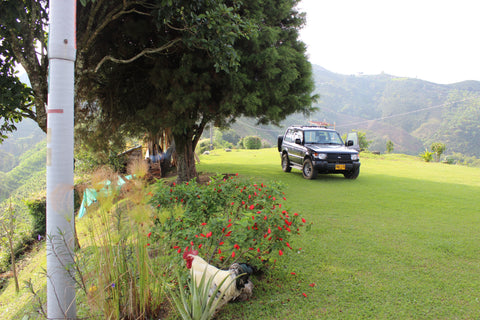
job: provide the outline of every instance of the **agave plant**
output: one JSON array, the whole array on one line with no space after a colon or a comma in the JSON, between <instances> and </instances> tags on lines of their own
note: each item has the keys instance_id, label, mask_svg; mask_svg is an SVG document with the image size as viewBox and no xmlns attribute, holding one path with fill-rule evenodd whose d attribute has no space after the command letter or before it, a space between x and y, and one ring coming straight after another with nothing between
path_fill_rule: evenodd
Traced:
<instances>
[{"instance_id":1,"label":"agave plant","mask_svg":"<svg viewBox=\"0 0 480 320\"><path fill-rule=\"evenodd\" d=\"M211 288L213 279L213 277L207 279L205 271L202 275L201 279L197 286L194 276L188 283L187 288L181 285L180 277L178 275L179 283L179 293L173 293L172 296L176 308L183 320L207 320L212 319L220 302L225 294L219 291L227 277L215 289Z\"/></svg>"}]
</instances>

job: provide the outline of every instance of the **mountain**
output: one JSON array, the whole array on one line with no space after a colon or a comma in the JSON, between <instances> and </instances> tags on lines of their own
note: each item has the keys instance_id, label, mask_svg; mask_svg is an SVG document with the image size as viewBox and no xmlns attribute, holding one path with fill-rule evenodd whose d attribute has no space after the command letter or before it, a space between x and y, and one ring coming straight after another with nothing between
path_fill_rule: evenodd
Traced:
<instances>
[{"instance_id":1,"label":"mountain","mask_svg":"<svg viewBox=\"0 0 480 320\"><path fill-rule=\"evenodd\" d=\"M446 144L448 153L458 152L468 156L480 157L480 145L477 141L480 136L480 81L467 81L448 85L438 84L417 79L403 78L385 74L375 75L341 75L333 73L319 66L314 65L315 92L321 96L317 104L320 111L311 116L317 120L325 120L330 123L335 123L337 130L346 132L354 129L367 132L367 138L373 140L371 150L385 151L386 141L390 140L394 143L395 151L410 154L417 154L430 146L432 142L442 142Z\"/></svg>"},{"instance_id":2,"label":"mountain","mask_svg":"<svg viewBox=\"0 0 480 320\"><path fill-rule=\"evenodd\" d=\"M232 128L241 136L256 134L274 145L278 134L282 134L290 124L308 124L310 120L330 122L341 134L354 130L366 131L368 140L373 140L369 150L385 151L388 139L394 142L394 152L416 155L428 148L434 142L446 143L446 154L460 153L466 156L480 157L480 89L480 81L466 81L447 85L434 83L417 79L397 77L389 74L369 75L343 75L334 73L314 64L313 71L316 92L320 97L315 106L319 109L307 119L302 115L297 114L289 116L282 124L281 128L270 126L256 126L253 119L241 118Z\"/></svg>"}]
</instances>

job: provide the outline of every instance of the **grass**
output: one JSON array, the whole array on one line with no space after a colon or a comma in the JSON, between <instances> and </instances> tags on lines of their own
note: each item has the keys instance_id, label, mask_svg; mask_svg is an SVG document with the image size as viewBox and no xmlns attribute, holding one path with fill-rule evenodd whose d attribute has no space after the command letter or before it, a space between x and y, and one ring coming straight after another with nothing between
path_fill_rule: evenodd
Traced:
<instances>
[{"instance_id":1,"label":"grass","mask_svg":"<svg viewBox=\"0 0 480 320\"><path fill-rule=\"evenodd\" d=\"M267 277L267 281L257 281L256 295L247 310L241 305L233 305L221 315L220 319L228 319L241 311L243 319L265 318L286 319L304 319L308 318L337 319L381 318L396 319L453 319L478 318L480 314L480 303L477 292L480 287L478 245L480 239L478 207L480 201L476 200L480 191L480 169L421 162L418 158L400 155L368 156L362 159L361 175L353 182L338 175L319 175L318 180L308 181L302 178L300 171L294 170L288 174L281 171L279 154L273 149L255 151L221 152L202 157L198 170L226 172L233 171L263 179L280 180L286 184L286 194L289 205L313 223L311 231L298 238L294 245L303 249L278 263L278 269Z\"/></svg>"},{"instance_id":2,"label":"grass","mask_svg":"<svg viewBox=\"0 0 480 320\"><path fill-rule=\"evenodd\" d=\"M218 319L460 319L480 319L480 303L478 291L480 284L479 269L480 218L478 214L480 186L480 169L435 163L423 163L420 158L394 154L380 156L361 154L361 173L357 180L348 180L339 175L319 175L317 179L310 181L303 179L300 171L293 169L291 173L282 173L279 156L275 149L227 151L218 151L202 156L197 171L204 172L237 173L264 181L276 180L284 182L287 201L290 211L296 211L312 223L311 230L294 239L291 243L295 250L279 258L275 269L255 279L254 297L248 302L228 304L219 312ZM0 313L4 319L16 319L32 300L25 289L17 296L8 287L0 296ZM36 271L24 269L20 275L28 278L27 273Z\"/></svg>"}]
</instances>

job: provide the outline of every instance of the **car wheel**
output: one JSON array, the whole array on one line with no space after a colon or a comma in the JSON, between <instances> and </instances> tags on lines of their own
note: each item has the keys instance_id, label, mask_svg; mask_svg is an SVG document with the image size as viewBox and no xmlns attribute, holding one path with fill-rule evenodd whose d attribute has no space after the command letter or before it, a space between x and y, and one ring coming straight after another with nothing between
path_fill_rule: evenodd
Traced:
<instances>
[{"instance_id":1,"label":"car wheel","mask_svg":"<svg viewBox=\"0 0 480 320\"><path fill-rule=\"evenodd\" d=\"M306 159L304 162L302 170L303 176L305 179L309 179L310 180L315 179L317 175L317 171L315 169L311 160L312 159Z\"/></svg>"},{"instance_id":2,"label":"car wheel","mask_svg":"<svg viewBox=\"0 0 480 320\"><path fill-rule=\"evenodd\" d=\"M282 170L285 172L291 172L292 167L291 169L290 163L288 157L289 156L286 153L282 154L281 164L282 166Z\"/></svg>"},{"instance_id":3,"label":"car wheel","mask_svg":"<svg viewBox=\"0 0 480 320\"><path fill-rule=\"evenodd\" d=\"M344 173L344 177L348 179L355 179L359 176L360 168L357 168L353 170L348 172Z\"/></svg>"}]
</instances>

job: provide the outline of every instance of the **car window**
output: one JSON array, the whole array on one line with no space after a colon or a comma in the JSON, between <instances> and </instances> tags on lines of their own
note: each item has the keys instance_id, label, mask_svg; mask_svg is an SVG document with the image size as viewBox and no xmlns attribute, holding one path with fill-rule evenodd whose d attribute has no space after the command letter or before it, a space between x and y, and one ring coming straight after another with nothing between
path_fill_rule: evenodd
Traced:
<instances>
[{"instance_id":1,"label":"car window","mask_svg":"<svg viewBox=\"0 0 480 320\"><path fill-rule=\"evenodd\" d=\"M292 129L288 129L285 135L285 141L289 142L293 142L293 131Z\"/></svg>"}]
</instances>

